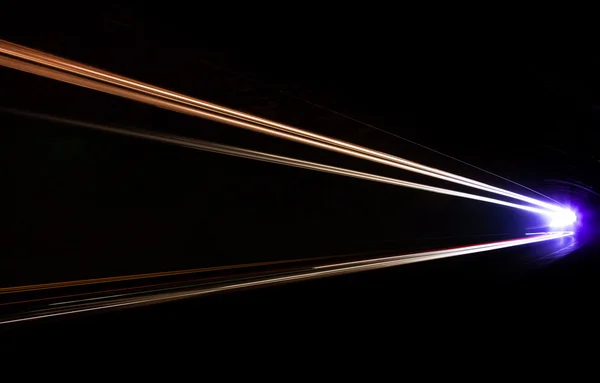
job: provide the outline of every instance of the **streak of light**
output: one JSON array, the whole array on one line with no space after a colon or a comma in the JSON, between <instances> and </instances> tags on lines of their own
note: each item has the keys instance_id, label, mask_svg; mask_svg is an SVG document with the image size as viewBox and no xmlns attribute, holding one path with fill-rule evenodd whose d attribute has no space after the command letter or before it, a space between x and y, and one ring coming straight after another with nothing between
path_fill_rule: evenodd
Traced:
<instances>
[{"instance_id":1,"label":"streak of light","mask_svg":"<svg viewBox=\"0 0 600 383\"><path fill-rule=\"evenodd\" d=\"M48 301L59 299L70 298L75 297L88 296L103 293L122 291L128 291L152 287L163 286L172 283L159 283L157 284L145 285L125 288L111 289L104 290L91 292L54 296L44 298L30 299L18 301L10 302L0 303L0 306L7 306L28 303Z\"/></svg>"},{"instance_id":2,"label":"streak of light","mask_svg":"<svg viewBox=\"0 0 600 383\"><path fill-rule=\"evenodd\" d=\"M540 236L461 247L451 249L432 251L381 258L372 260L365 264L357 264L356 262L342 263L327 266L329 270L319 267L315 267L307 271L301 271L291 275L266 277L247 282L234 282L216 287L197 289L190 291L157 294L152 296L128 299L117 303L97 303L97 306L82 308L75 303L72 308L62 308L58 312L49 310L41 312L31 312L22 318L2 320L0 324L7 324L100 310L104 310L122 307L132 307L147 304L161 303L176 300L195 297L212 293L236 290L252 287L265 286L313 279L396 266L413 263L501 249L555 239L572 235L572 231L563 233L542 235Z\"/></svg>"},{"instance_id":3,"label":"streak of light","mask_svg":"<svg viewBox=\"0 0 600 383\"><path fill-rule=\"evenodd\" d=\"M303 262L333 259L362 255L373 254L372 253L360 253L344 254L322 257L304 258L288 260L274 261L221 266L214 267L180 270L130 275L68 281L28 285L0 288L0 294L6 294L27 292L60 288L84 286L98 284L131 281L144 279L166 277L208 272L240 269Z\"/></svg>"},{"instance_id":4,"label":"streak of light","mask_svg":"<svg viewBox=\"0 0 600 383\"><path fill-rule=\"evenodd\" d=\"M494 176L537 194L553 202L558 205L565 207L563 204L540 192L519 183L467 162L427 146L419 143L366 122L359 119L309 100L302 98L288 92L282 91L280 92L320 109L325 110L342 117L386 134L402 140L453 160L471 167L478 170Z\"/></svg>"},{"instance_id":5,"label":"streak of light","mask_svg":"<svg viewBox=\"0 0 600 383\"><path fill-rule=\"evenodd\" d=\"M488 197L431 186L352 170L303 160L225 145L185 137L148 132L123 129L97 124L51 116L37 113L17 111L12 109L0 108L1 111L57 122L123 135L171 144L194 149L249 159L333 174L388 184L452 196L480 201L547 215L552 215L556 213L538 208L504 201Z\"/></svg>"},{"instance_id":6,"label":"streak of light","mask_svg":"<svg viewBox=\"0 0 600 383\"><path fill-rule=\"evenodd\" d=\"M230 281L234 279L237 281L254 280L259 276L266 274L270 276L285 274L307 268L305 267L297 266L293 268L278 269L275 271L262 271L258 272L237 274L228 278L222 276L218 277L194 279L186 282L185 288L190 288L202 286L214 285L225 280ZM72 303L84 302L86 301L107 299L113 297L130 296L144 294L148 294L148 290L144 291L130 292L108 296L104 296L93 298L89 298L53 303L48 304L51 306L59 306ZM141 286L128 289L115 289L99 291L94 293L95 294L136 289L138 290L151 287L166 286L173 286L173 282ZM175 287L163 287L151 290L152 293L176 290L182 290L180 285ZM36 300L30 302L38 302L44 300L53 300L76 296L80 294L76 294L68 296L47 298ZM15 302L10 304L26 303L24 302ZM87 295L93 295L88 292Z\"/></svg>"},{"instance_id":7,"label":"streak of light","mask_svg":"<svg viewBox=\"0 0 600 383\"><path fill-rule=\"evenodd\" d=\"M156 288L151 291L163 291L176 289L181 287L162 288L165 286L172 286L179 283L186 283L188 287L191 282L193 286L207 285L210 284L216 284L228 278L225 276L217 276L215 277L207 277L191 279L184 282L166 282L142 285L124 288L116 288L80 293L55 296L17 301L12 301L4 303L0 303L0 307L29 303L37 303L47 301L52 301L60 299L89 296L110 293L122 292L145 289ZM263 271L242 273L229 276L229 279L234 278L238 280L250 279L263 274L268 274L272 275L274 271ZM277 269L278 272L285 272L299 269L302 267L296 266L295 268ZM140 292L132 292L120 294L121 296L127 296L145 293L142 291ZM339 257L352 256L350 255L343 255Z\"/></svg>"},{"instance_id":8,"label":"streak of light","mask_svg":"<svg viewBox=\"0 0 600 383\"><path fill-rule=\"evenodd\" d=\"M513 240L501 241L464 247L434 251L430 251L394 257L385 257L376 259L348 262L334 265L316 266L315 269L321 269L335 267L341 267L376 262L395 262L398 260L405 260L414 258L421 259L424 257L431 259L445 258L449 256L454 256L455 252L459 252L455 255L469 254L515 246L543 241L573 235L573 232L563 232L559 233L553 233L541 236L542 235L531 238L525 238Z\"/></svg>"},{"instance_id":9,"label":"streak of light","mask_svg":"<svg viewBox=\"0 0 600 383\"><path fill-rule=\"evenodd\" d=\"M561 234L566 233L572 234L575 232L571 231L550 231L548 232L534 232L526 233L527 236L536 235L557 234Z\"/></svg>"},{"instance_id":10,"label":"streak of light","mask_svg":"<svg viewBox=\"0 0 600 383\"><path fill-rule=\"evenodd\" d=\"M536 199L512 192L477 181L423 165L395 156L272 121L160 88L42 52L0 40L0 53L7 56L0 56L0 65L118 96L145 103L169 110L206 119L320 148L417 173L527 202L554 211L563 211L560 207Z\"/></svg>"}]
</instances>

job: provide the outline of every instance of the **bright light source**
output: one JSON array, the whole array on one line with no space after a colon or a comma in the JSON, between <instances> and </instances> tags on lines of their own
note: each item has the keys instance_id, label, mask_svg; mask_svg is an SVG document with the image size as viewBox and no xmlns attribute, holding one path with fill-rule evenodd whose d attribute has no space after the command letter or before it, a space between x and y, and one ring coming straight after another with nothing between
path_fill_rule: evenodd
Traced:
<instances>
[{"instance_id":1,"label":"bright light source","mask_svg":"<svg viewBox=\"0 0 600 383\"><path fill-rule=\"evenodd\" d=\"M560 212L552 214L552 219L549 226L554 227L563 227L571 225L576 221L577 217L575 213L566 209Z\"/></svg>"}]
</instances>

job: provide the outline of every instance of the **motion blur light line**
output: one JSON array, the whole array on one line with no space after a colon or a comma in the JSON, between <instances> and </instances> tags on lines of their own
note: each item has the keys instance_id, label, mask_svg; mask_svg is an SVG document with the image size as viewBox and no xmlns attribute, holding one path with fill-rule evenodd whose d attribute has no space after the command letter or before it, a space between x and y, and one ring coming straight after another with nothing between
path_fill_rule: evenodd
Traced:
<instances>
[{"instance_id":1,"label":"motion blur light line","mask_svg":"<svg viewBox=\"0 0 600 383\"><path fill-rule=\"evenodd\" d=\"M131 281L136 281L144 279L169 277L190 274L198 274L208 272L250 268L280 265L292 263L312 261L321 261L368 254L373 254L372 253L362 253L342 254L330 256L295 259L241 264L211 267L160 272L109 277L59 282L0 288L0 294L9 294L72 287L86 286L118 282Z\"/></svg>"},{"instance_id":2,"label":"motion blur light line","mask_svg":"<svg viewBox=\"0 0 600 383\"><path fill-rule=\"evenodd\" d=\"M572 231L553 231L549 232L536 232L526 233L527 236L531 236L535 235L536 236L552 234L563 234L572 235L575 233Z\"/></svg>"},{"instance_id":3,"label":"motion blur light line","mask_svg":"<svg viewBox=\"0 0 600 383\"><path fill-rule=\"evenodd\" d=\"M451 256L457 252L461 253L455 255L469 254L515 246L532 243L569 236L575 234L571 231L566 232L547 233L531 238L525 238L513 240L495 242L443 250L418 253L393 257L387 257L376 259L348 262L335 265L337 267L353 265L366 264L376 262L395 262L399 260L403 261L407 259L427 257L430 259L438 259L440 255L443 258ZM326 265L324 266L316 266L315 269L325 269L335 266Z\"/></svg>"},{"instance_id":4,"label":"motion blur light line","mask_svg":"<svg viewBox=\"0 0 600 383\"><path fill-rule=\"evenodd\" d=\"M317 267L307 270L299 271L287 276L273 276L263 277L253 281L243 282L234 281L218 287L204 288L198 288L188 291L155 294L145 297L141 297L119 300L113 303L99 302L94 303L79 301L74 302L70 307L65 305L59 308L53 307L41 312L29 312L16 319L0 320L0 324L8 324L87 312L123 307L134 307L140 305L162 303L170 301L201 296L212 293L237 290L251 287L268 286L284 283L301 281L389 267L444 258L495 250L550 240L572 235L572 231L563 233L551 234L519 239L441 250L401 255L370 260L363 264L355 262L338 263L323 267Z\"/></svg>"},{"instance_id":5,"label":"motion blur light line","mask_svg":"<svg viewBox=\"0 0 600 383\"><path fill-rule=\"evenodd\" d=\"M378 131L425 149L471 167L478 170L494 176L537 194L557 204L557 206L564 206L559 202L550 197L519 183L472 164L429 147L379 127L346 114L295 95L285 91L280 91L281 93L311 105L320 109L325 110L344 118Z\"/></svg>"},{"instance_id":6,"label":"motion blur light line","mask_svg":"<svg viewBox=\"0 0 600 383\"><path fill-rule=\"evenodd\" d=\"M176 145L193 149L277 164L333 174L399 186L436 193L486 202L546 215L551 215L555 213L539 208L504 201L488 197L431 186L352 170L303 160L260 152L226 145L178 136L161 134L150 132L137 131L118 128L69 119L61 118L37 113L18 111L12 109L0 108L1 111L17 114L24 116L41 119L113 133L165 143Z\"/></svg>"},{"instance_id":7,"label":"motion blur light line","mask_svg":"<svg viewBox=\"0 0 600 383\"><path fill-rule=\"evenodd\" d=\"M533 204L549 210L560 212L561 208L557 206L464 177L419 164L405 159L279 123L180 94L163 89L42 52L0 40L0 55L0 65L100 91L174 111L285 139L390 166L498 194Z\"/></svg>"}]
</instances>

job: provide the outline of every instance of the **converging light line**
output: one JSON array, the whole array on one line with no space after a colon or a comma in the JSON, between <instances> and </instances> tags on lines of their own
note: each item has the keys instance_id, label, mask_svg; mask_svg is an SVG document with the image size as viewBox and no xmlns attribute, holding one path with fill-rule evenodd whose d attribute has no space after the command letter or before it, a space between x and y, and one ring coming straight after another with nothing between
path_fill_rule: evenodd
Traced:
<instances>
[{"instance_id":1,"label":"converging light line","mask_svg":"<svg viewBox=\"0 0 600 383\"><path fill-rule=\"evenodd\" d=\"M172 135L161 134L152 132L129 130L75 120L51 116L44 114L20 111L0 107L0 111L77 126L128 136L166 143L194 149L249 159L300 168L382 183L447 195L475 200L509 207L546 215L556 214L544 209L518 204L483 196L396 179L334 166L277 155L231 146L195 139Z\"/></svg>"},{"instance_id":2,"label":"converging light line","mask_svg":"<svg viewBox=\"0 0 600 383\"><path fill-rule=\"evenodd\" d=\"M414 162L395 156L276 122L170 91L45 53L5 41L0 39L0 61L0 65L23 71L145 103L169 110L202 118L316 147L417 173L523 201L556 212L562 212L562 208L539 200Z\"/></svg>"}]
</instances>

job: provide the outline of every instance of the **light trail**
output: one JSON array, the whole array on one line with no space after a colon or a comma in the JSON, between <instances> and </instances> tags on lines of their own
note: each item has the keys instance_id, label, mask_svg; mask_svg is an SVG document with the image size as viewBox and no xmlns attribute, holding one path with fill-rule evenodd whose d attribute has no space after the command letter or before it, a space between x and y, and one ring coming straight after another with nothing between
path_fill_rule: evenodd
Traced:
<instances>
[{"instance_id":1,"label":"light trail","mask_svg":"<svg viewBox=\"0 0 600 383\"><path fill-rule=\"evenodd\" d=\"M575 232L572 231L550 231L546 232L532 232L526 233L524 234L528 236L537 235L541 235L554 234L571 233L571 234Z\"/></svg>"},{"instance_id":2,"label":"light trail","mask_svg":"<svg viewBox=\"0 0 600 383\"><path fill-rule=\"evenodd\" d=\"M20 318L0 320L0 324L8 324L43 319L60 316L125 307L134 307L140 305L162 303L177 300L196 297L213 293L231 291L254 287L267 286L346 274L438 259L495 250L556 239L572 235L572 231L562 233L550 234L533 237L468 246L451 249L424 252L387 257L366 261L339 263L326 266L314 267L308 270L299 271L283 276L279 275L262 277L252 281L244 282L235 281L216 287L205 287L184 291L156 294L148 296L116 300L116 302L91 302L87 300L74 301L70 306L53 307L49 309L25 313Z\"/></svg>"},{"instance_id":3,"label":"light trail","mask_svg":"<svg viewBox=\"0 0 600 383\"><path fill-rule=\"evenodd\" d=\"M554 215L555 213L539 208L517 204L483 196L411 182L343 168L261 152L200 140L170 135L124 129L51 116L37 113L17 111L0 107L0 111L77 126L128 136L181 146L193 149L260 161L332 174L387 184L474 200L500 205L546 215Z\"/></svg>"},{"instance_id":4,"label":"light trail","mask_svg":"<svg viewBox=\"0 0 600 383\"><path fill-rule=\"evenodd\" d=\"M315 107L337 115L341 117L386 134L425 149L473 168L499 178L537 194L553 202L558 206L559 205L565 207L563 204L542 193L517 182L501 176L492 172L442 152L399 135L349 115L311 101L297 96L286 91L280 91L281 93L306 103Z\"/></svg>"},{"instance_id":5,"label":"light trail","mask_svg":"<svg viewBox=\"0 0 600 383\"><path fill-rule=\"evenodd\" d=\"M353 265L369 264L375 262L390 262L403 261L414 258L421 259L426 256L429 259L437 259L441 256L443 258L454 255L447 255L457 252L461 253L456 255L468 254L484 251L492 250L532 243L569 236L575 234L572 232L561 232L559 233L546 233L533 238L525 238L513 240L499 241L495 242L456 248L457 249L448 249L418 253L393 257L385 257L374 259L342 263L334 265L316 266L315 269L324 269L334 267L341 267Z\"/></svg>"},{"instance_id":6,"label":"light trail","mask_svg":"<svg viewBox=\"0 0 600 383\"><path fill-rule=\"evenodd\" d=\"M216 285L220 282L234 279L238 281L248 279L256 279L256 277L262 275L273 275L273 270L269 271L247 272L230 276L220 276L197 278L180 282L176 281L137 285L131 287L115 288L111 288L86 292L61 295L47 296L42 298L8 301L0 304L0 308L8 306L12 306L31 303L37 303L49 301L54 301L67 298L84 297L94 296L100 294L115 293L111 296L127 296L145 294L151 287L153 292L181 289L181 286L189 287L196 286ZM277 269L278 273L301 269L302 266L297 265L293 268ZM79 301L94 300L102 299L96 298L91 299L83 298L79 298ZM51 306L65 304L68 302L60 302L58 303L50 303ZM302 262L302 260L289 260L290 263L295 262ZM353 255L344 255L338 257L349 257ZM45 291L53 288L39 289ZM24 291L16 293L27 293L30 291ZM108 283L121 282L119 281L112 281ZM186 270L182 270L184 276ZM175 285L180 287L171 287ZM338 258L337 256L330 258ZM166 288L164 286L172 286Z\"/></svg>"},{"instance_id":7,"label":"light trail","mask_svg":"<svg viewBox=\"0 0 600 383\"><path fill-rule=\"evenodd\" d=\"M26 285L0 288L0 294L9 294L72 287L76 287L110 283L132 281L138 280L195 274L210 272L243 269L303 262L320 261L364 255L373 255L375 252L367 252L363 253L359 253L343 254L321 257L303 258L288 260L261 262L221 266L180 270L129 275L110 277L85 279L50 283Z\"/></svg>"},{"instance_id":8,"label":"light trail","mask_svg":"<svg viewBox=\"0 0 600 383\"><path fill-rule=\"evenodd\" d=\"M423 165L395 156L350 143L258 117L160 88L42 52L0 40L0 53L6 56L0 56L0 65L122 97L177 112L203 118L256 132L363 159L432 177L516 199L556 212L563 212L562 208L542 201L467 178Z\"/></svg>"}]
</instances>

